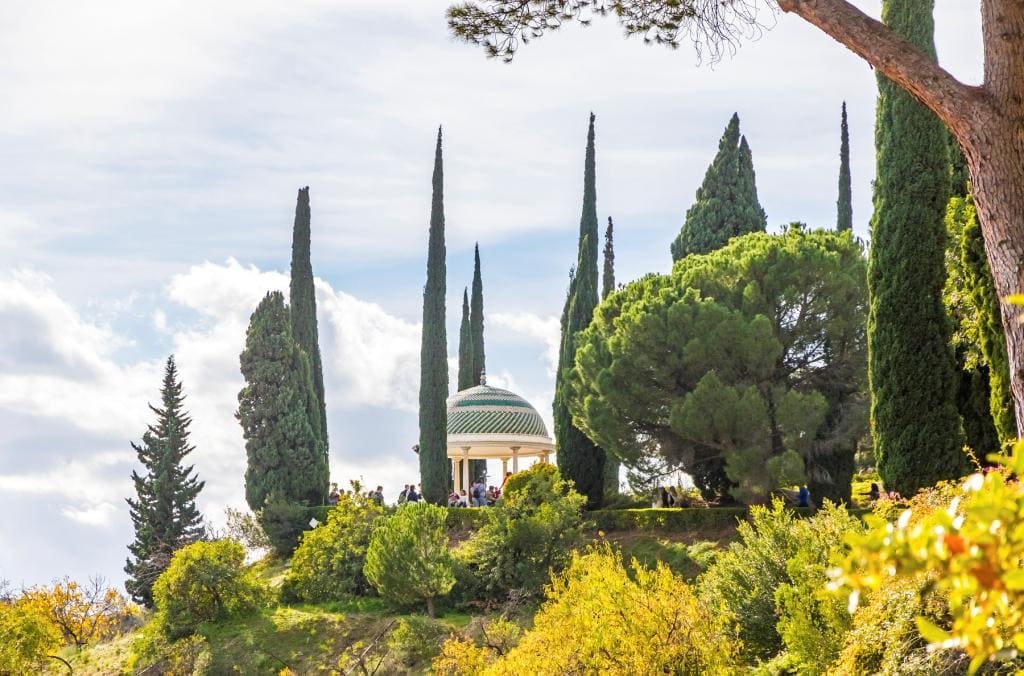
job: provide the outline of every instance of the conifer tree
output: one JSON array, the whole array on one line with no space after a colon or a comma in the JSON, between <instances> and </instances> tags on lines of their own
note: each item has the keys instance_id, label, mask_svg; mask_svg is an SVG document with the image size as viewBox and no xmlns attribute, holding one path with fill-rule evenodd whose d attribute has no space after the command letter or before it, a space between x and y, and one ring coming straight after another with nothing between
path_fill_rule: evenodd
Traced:
<instances>
[{"instance_id":1,"label":"conifer tree","mask_svg":"<svg viewBox=\"0 0 1024 676\"><path fill-rule=\"evenodd\" d=\"M444 232L442 138L440 127L438 132L432 183L432 201L429 232L427 267L427 276L424 292L421 352L421 373L419 399L419 462L422 493L425 500L437 504L445 503L448 493L450 465L447 456L446 410L449 382L445 317L446 271L446 252Z\"/></svg>"},{"instance_id":2,"label":"conifer tree","mask_svg":"<svg viewBox=\"0 0 1024 676\"><path fill-rule=\"evenodd\" d=\"M696 193L696 201L687 212L685 221L679 234L670 247L674 261L693 253L706 253L718 249L733 237L766 229L766 216L758 201L751 151L745 137L741 137L739 116L734 113L720 141L718 153L706 172L703 183Z\"/></svg>"},{"instance_id":3,"label":"conifer tree","mask_svg":"<svg viewBox=\"0 0 1024 676\"><path fill-rule=\"evenodd\" d=\"M474 251L474 268L470 306L470 327L472 338L473 367L477 384L486 370L484 343L484 322L481 268L479 245L477 244Z\"/></svg>"},{"instance_id":4,"label":"conifer tree","mask_svg":"<svg viewBox=\"0 0 1024 676\"><path fill-rule=\"evenodd\" d=\"M247 456L245 479L246 500L252 510L258 513L271 501L286 505L322 505L327 497L329 473L320 435L319 407L313 386L309 358L294 339L289 311L281 291L267 293L252 315L247 331L245 348L240 356L240 368L246 384L239 393L237 417L242 427Z\"/></svg>"},{"instance_id":5,"label":"conifer tree","mask_svg":"<svg viewBox=\"0 0 1024 676\"><path fill-rule=\"evenodd\" d=\"M876 131L877 163L869 263L869 374L874 444L880 473L887 488L909 495L940 480L958 477L970 468L962 449L960 422L955 402L956 373L950 342L951 327L941 298L945 279L944 253L946 234L943 220L949 189L944 127L940 121L909 94L880 74ZM882 20L934 59L932 0L883 0Z\"/></svg>"},{"instance_id":6,"label":"conifer tree","mask_svg":"<svg viewBox=\"0 0 1024 676\"><path fill-rule=\"evenodd\" d=\"M852 230L852 197L850 159L849 134L845 100L842 105L841 128L840 165L838 187L837 214L837 231Z\"/></svg>"},{"instance_id":7,"label":"conifer tree","mask_svg":"<svg viewBox=\"0 0 1024 676\"><path fill-rule=\"evenodd\" d=\"M468 297L468 290L464 289L462 312L462 317L460 325L459 344L458 383L458 392L474 386L479 383L479 376L474 376L473 366L472 335L470 325L470 307Z\"/></svg>"},{"instance_id":8,"label":"conifer tree","mask_svg":"<svg viewBox=\"0 0 1024 676\"><path fill-rule=\"evenodd\" d=\"M310 228L311 218L308 186L299 189L293 231L290 289L289 299L294 339L309 357L313 385L319 409L320 426L317 432L321 438L324 455L328 458L328 440L324 385L321 357L318 341L318 330L314 282L310 252Z\"/></svg>"},{"instance_id":9,"label":"conifer tree","mask_svg":"<svg viewBox=\"0 0 1024 676\"><path fill-rule=\"evenodd\" d=\"M133 470L132 476L137 498L127 498L136 538L129 546L130 556L124 569L127 574L126 589L135 601L147 607L153 607L153 584L169 564L172 553L183 546L199 539L203 533L202 519L194 500L205 485L195 477L192 465L183 465L184 458L195 449L189 442L189 428L191 420L183 406L184 398L173 355L166 362L161 394L161 407L149 406L158 419L143 435L141 444L131 444L145 470L142 475Z\"/></svg>"},{"instance_id":10,"label":"conifer tree","mask_svg":"<svg viewBox=\"0 0 1024 676\"><path fill-rule=\"evenodd\" d=\"M472 372L475 380L474 385L481 383L486 370L486 364L484 346L484 320L482 290L481 263L478 243L474 250L474 268L470 306L470 323L472 362ZM487 472L487 463L485 459L469 461L469 471L472 480L484 478Z\"/></svg>"},{"instance_id":11,"label":"conifer tree","mask_svg":"<svg viewBox=\"0 0 1024 676\"><path fill-rule=\"evenodd\" d=\"M602 292L601 299L605 299L615 290L613 233L613 220L609 215L605 236L605 242L603 252ZM619 488L620 460L606 451L604 475L604 491L606 496L613 496L618 494Z\"/></svg>"},{"instance_id":12,"label":"conifer tree","mask_svg":"<svg viewBox=\"0 0 1024 676\"><path fill-rule=\"evenodd\" d=\"M602 290L601 299L607 298L615 289L614 263L613 232L613 221L609 215L608 222L605 234L605 242L603 252L603 261Z\"/></svg>"},{"instance_id":13,"label":"conifer tree","mask_svg":"<svg viewBox=\"0 0 1024 676\"><path fill-rule=\"evenodd\" d=\"M576 345L576 334L589 326L598 300L598 226L596 204L596 175L594 117L593 112L590 117L585 160L583 205L580 227L577 264L562 316L562 333L553 412L557 449L557 462L563 478L573 481L577 491L587 497L588 509L599 508L603 502L605 453L574 425L568 409L568 398L572 396L569 372L573 367Z\"/></svg>"}]
</instances>

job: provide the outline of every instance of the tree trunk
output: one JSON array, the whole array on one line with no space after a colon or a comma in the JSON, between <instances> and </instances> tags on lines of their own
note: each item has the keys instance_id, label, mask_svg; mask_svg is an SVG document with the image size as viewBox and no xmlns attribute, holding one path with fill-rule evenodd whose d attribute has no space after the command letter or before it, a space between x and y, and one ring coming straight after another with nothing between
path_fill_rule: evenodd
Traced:
<instances>
[{"instance_id":1,"label":"tree trunk","mask_svg":"<svg viewBox=\"0 0 1024 676\"><path fill-rule=\"evenodd\" d=\"M428 597L426 600L428 617L432 619L436 617L435 603L435 599L432 597Z\"/></svg>"},{"instance_id":2,"label":"tree trunk","mask_svg":"<svg viewBox=\"0 0 1024 676\"><path fill-rule=\"evenodd\" d=\"M1002 299L1011 294L1024 293L1024 3L1019 0L980 0L984 49L985 83L979 87L963 85L911 44L846 0L777 0L782 11L795 13L850 49L928 106L945 122L961 144L967 158L979 220L997 292ZM1018 435L1024 437L1024 330L1022 309L1000 302L1008 351L1011 389L1017 421Z\"/></svg>"},{"instance_id":3,"label":"tree trunk","mask_svg":"<svg viewBox=\"0 0 1024 676\"><path fill-rule=\"evenodd\" d=\"M1024 293L1024 142L1020 133L1022 128L1019 118L998 116L987 125L981 125L970 144L965 145L973 186L973 190L987 255L998 295L1003 300L1010 294ZM1002 300L1000 305L1003 326L1007 342L1010 382L1017 422L1018 436L1024 436L1024 327L1021 309Z\"/></svg>"}]
</instances>

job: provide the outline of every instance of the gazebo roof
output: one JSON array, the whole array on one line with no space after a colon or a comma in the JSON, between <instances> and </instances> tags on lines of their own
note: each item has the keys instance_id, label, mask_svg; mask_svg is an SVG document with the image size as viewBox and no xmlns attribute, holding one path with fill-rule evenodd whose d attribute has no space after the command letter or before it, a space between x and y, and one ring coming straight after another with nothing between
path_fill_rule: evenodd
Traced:
<instances>
[{"instance_id":1,"label":"gazebo roof","mask_svg":"<svg viewBox=\"0 0 1024 676\"><path fill-rule=\"evenodd\" d=\"M508 449L515 448L520 455L542 455L553 451L553 443L540 416L530 403L510 391L486 385L479 385L459 392L447 400L447 437L449 454L469 452L480 457L496 457L510 454Z\"/></svg>"}]
</instances>

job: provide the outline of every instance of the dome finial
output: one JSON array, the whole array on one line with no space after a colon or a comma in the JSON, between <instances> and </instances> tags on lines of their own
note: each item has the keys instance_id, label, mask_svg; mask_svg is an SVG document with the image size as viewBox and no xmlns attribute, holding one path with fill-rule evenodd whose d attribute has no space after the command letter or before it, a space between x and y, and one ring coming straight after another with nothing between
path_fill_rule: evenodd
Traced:
<instances>
[{"instance_id":1,"label":"dome finial","mask_svg":"<svg viewBox=\"0 0 1024 676\"><path fill-rule=\"evenodd\" d=\"M480 376L480 385L484 386L487 384L486 381L486 374L485 370L482 370Z\"/></svg>"}]
</instances>

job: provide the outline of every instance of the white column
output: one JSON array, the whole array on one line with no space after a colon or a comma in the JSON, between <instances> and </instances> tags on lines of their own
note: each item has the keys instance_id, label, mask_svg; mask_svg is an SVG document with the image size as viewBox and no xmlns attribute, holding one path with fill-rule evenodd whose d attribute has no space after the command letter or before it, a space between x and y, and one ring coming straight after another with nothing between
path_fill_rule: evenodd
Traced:
<instances>
[{"instance_id":1,"label":"white column","mask_svg":"<svg viewBox=\"0 0 1024 676\"><path fill-rule=\"evenodd\" d=\"M452 481L453 489L458 493L458 461L454 459L450 459L451 463L452 471Z\"/></svg>"},{"instance_id":2,"label":"white column","mask_svg":"<svg viewBox=\"0 0 1024 676\"><path fill-rule=\"evenodd\" d=\"M463 447L462 449L465 457L462 461L463 488L468 492L471 485L469 477L469 457L470 447Z\"/></svg>"},{"instance_id":3,"label":"white column","mask_svg":"<svg viewBox=\"0 0 1024 676\"><path fill-rule=\"evenodd\" d=\"M515 473L519 472L518 465L518 452L520 447L511 447L512 453L513 453L512 458L512 472Z\"/></svg>"},{"instance_id":4,"label":"white column","mask_svg":"<svg viewBox=\"0 0 1024 676\"><path fill-rule=\"evenodd\" d=\"M508 472L508 458L506 457L501 458L502 466L501 479L503 482Z\"/></svg>"}]
</instances>

